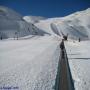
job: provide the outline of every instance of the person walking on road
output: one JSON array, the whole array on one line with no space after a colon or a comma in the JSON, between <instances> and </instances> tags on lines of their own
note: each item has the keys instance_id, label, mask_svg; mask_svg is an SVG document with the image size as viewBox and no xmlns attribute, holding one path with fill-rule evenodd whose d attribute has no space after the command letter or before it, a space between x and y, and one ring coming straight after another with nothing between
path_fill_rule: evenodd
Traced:
<instances>
[{"instance_id":1,"label":"person walking on road","mask_svg":"<svg viewBox=\"0 0 90 90\"><path fill-rule=\"evenodd\" d=\"M61 51L62 50L64 49L64 41L63 38L60 44Z\"/></svg>"}]
</instances>

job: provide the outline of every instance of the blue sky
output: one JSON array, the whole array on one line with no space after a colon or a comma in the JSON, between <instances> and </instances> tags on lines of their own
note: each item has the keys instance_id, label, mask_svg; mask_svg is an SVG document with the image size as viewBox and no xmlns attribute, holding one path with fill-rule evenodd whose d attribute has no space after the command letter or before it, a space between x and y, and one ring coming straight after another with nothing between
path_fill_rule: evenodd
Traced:
<instances>
[{"instance_id":1,"label":"blue sky","mask_svg":"<svg viewBox=\"0 0 90 90\"><path fill-rule=\"evenodd\" d=\"M37 16L52 17L60 17L68 15L74 12L86 9L90 7L90 0L0 0L0 5L6 6L13 9L23 15L32 15Z\"/></svg>"}]
</instances>

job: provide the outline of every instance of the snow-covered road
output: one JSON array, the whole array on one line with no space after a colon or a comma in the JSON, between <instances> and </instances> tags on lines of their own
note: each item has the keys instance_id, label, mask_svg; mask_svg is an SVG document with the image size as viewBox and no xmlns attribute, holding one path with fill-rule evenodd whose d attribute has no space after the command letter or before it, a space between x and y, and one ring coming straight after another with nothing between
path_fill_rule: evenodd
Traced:
<instances>
[{"instance_id":1,"label":"snow-covered road","mask_svg":"<svg viewBox=\"0 0 90 90\"><path fill-rule=\"evenodd\" d=\"M73 79L74 80L75 90L90 90L90 52L89 54L90 50L90 41L84 41L80 42L73 42L75 43L71 42L65 42L65 45L68 57L70 67Z\"/></svg>"},{"instance_id":2,"label":"snow-covered road","mask_svg":"<svg viewBox=\"0 0 90 90\"><path fill-rule=\"evenodd\" d=\"M18 87L18 90L53 90L55 83L59 58L60 53L59 48L59 43L61 43L54 38L46 36L45 36L41 38L35 38L24 40L14 40L0 41L0 88L3 87Z\"/></svg>"}]
</instances>

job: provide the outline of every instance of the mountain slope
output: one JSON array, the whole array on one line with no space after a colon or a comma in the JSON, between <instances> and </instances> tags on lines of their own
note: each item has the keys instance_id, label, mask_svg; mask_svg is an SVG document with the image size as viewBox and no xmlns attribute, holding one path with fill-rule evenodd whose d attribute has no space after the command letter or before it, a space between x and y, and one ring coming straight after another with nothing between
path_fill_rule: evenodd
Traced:
<instances>
[{"instance_id":1,"label":"mountain slope","mask_svg":"<svg viewBox=\"0 0 90 90\"><path fill-rule=\"evenodd\" d=\"M21 15L9 8L8 7L0 6L0 21L1 19L5 19L18 20L22 20L22 15Z\"/></svg>"},{"instance_id":2,"label":"mountain slope","mask_svg":"<svg viewBox=\"0 0 90 90\"><path fill-rule=\"evenodd\" d=\"M6 39L4 38L10 38L21 37L29 35L43 35L46 33L43 31L38 29L37 27L30 23L27 23L24 19L23 21L23 17L19 14L14 11L13 10L3 6L0 6L0 38Z\"/></svg>"},{"instance_id":3,"label":"mountain slope","mask_svg":"<svg viewBox=\"0 0 90 90\"><path fill-rule=\"evenodd\" d=\"M34 23L32 24L37 23L41 20L45 20L46 18L45 17L37 16L24 16L23 18L26 22L30 23Z\"/></svg>"},{"instance_id":4,"label":"mountain slope","mask_svg":"<svg viewBox=\"0 0 90 90\"><path fill-rule=\"evenodd\" d=\"M49 32L47 33L56 34L55 32L59 31L58 32L58 34L56 35L62 36L62 34L67 35L68 33L68 37L72 39L76 39L81 38L83 40L90 39L90 30L89 32L90 26L90 7L89 9L82 11L77 12L68 16L60 18L52 18L45 20L39 22L41 23L36 23L35 25L39 28L43 30Z\"/></svg>"}]
</instances>

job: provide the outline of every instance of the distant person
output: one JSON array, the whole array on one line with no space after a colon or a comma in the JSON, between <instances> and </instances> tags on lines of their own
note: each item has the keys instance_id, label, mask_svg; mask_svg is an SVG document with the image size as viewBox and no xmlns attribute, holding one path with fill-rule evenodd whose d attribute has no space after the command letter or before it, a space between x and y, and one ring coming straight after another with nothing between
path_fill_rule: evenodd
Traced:
<instances>
[{"instance_id":1,"label":"distant person","mask_svg":"<svg viewBox=\"0 0 90 90\"><path fill-rule=\"evenodd\" d=\"M2 35L0 38L2 41Z\"/></svg>"},{"instance_id":2,"label":"distant person","mask_svg":"<svg viewBox=\"0 0 90 90\"><path fill-rule=\"evenodd\" d=\"M80 37L79 39L79 43L81 41Z\"/></svg>"},{"instance_id":3,"label":"distant person","mask_svg":"<svg viewBox=\"0 0 90 90\"><path fill-rule=\"evenodd\" d=\"M68 37L68 36L64 35L63 37L66 42Z\"/></svg>"},{"instance_id":4,"label":"distant person","mask_svg":"<svg viewBox=\"0 0 90 90\"><path fill-rule=\"evenodd\" d=\"M65 49L64 48L64 40L62 39L60 46L61 50Z\"/></svg>"},{"instance_id":5,"label":"distant person","mask_svg":"<svg viewBox=\"0 0 90 90\"><path fill-rule=\"evenodd\" d=\"M62 42L60 44L61 53L61 57L64 58L64 47L65 49L64 44L64 39L62 39Z\"/></svg>"}]
</instances>

